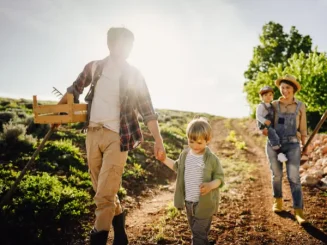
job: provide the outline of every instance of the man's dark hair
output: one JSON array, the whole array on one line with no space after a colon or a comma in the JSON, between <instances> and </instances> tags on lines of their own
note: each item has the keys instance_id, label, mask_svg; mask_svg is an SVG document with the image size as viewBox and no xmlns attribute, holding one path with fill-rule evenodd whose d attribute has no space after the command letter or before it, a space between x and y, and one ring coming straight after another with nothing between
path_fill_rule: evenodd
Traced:
<instances>
[{"instance_id":1,"label":"man's dark hair","mask_svg":"<svg viewBox=\"0 0 327 245\"><path fill-rule=\"evenodd\" d=\"M132 41L134 41L134 35L131 31L126 28L122 27L113 27L109 29L107 33L107 45L115 43L118 38L123 37Z\"/></svg>"}]
</instances>

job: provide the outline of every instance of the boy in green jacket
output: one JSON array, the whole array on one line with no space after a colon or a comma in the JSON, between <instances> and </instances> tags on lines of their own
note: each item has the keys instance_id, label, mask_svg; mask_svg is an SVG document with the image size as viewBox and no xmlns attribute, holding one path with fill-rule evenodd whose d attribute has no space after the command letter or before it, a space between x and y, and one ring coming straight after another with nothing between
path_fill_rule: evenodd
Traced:
<instances>
[{"instance_id":1,"label":"boy in green jacket","mask_svg":"<svg viewBox=\"0 0 327 245\"><path fill-rule=\"evenodd\" d=\"M174 206L179 209L186 207L187 216L192 235L192 245L205 245L209 244L208 238L212 217L216 212L218 208L219 196L219 190L224 184L224 175L223 170L218 158L207 146L211 139L212 130L210 125L206 119L203 118L194 119L188 124L186 132L188 140L188 148L181 153L179 158L176 162L169 158L167 158L162 162L177 173L177 178L174 199Z\"/></svg>"}]
</instances>

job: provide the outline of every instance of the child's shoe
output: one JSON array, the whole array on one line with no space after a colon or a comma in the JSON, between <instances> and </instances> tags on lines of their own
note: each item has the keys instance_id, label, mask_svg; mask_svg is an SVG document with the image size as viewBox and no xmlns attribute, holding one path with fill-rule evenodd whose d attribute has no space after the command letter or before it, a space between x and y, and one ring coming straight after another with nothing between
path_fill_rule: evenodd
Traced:
<instances>
[{"instance_id":1,"label":"child's shoe","mask_svg":"<svg viewBox=\"0 0 327 245\"><path fill-rule=\"evenodd\" d=\"M282 198L274 198L273 206L272 210L274 211L272 212L279 213L277 212L282 212L282 204L283 206Z\"/></svg>"},{"instance_id":2,"label":"child's shoe","mask_svg":"<svg viewBox=\"0 0 327 245\"><path fill-rule=\"evenodd\" d=\"M278 161L282 162L286 162L288 160L285 155L284 153L279 153L277 156Z\"/></svg>"}]
</instances>

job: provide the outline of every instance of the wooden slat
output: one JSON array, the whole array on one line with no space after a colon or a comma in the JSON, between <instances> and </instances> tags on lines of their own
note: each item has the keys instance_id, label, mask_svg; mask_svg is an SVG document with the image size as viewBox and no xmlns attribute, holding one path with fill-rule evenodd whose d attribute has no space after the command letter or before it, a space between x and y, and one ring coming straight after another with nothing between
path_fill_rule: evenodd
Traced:
<instances>
[{"instance_id":1,"label":"wooden slat","mask_svg":"<svg viewBox=\"0 0 327 245\"><path fill-rule=\"evenodd\" d=\"M34 110L34 112L41 114L52 113L58 113L63 112L68 113L69 111L69 105L65 104L59 104L57 105L41 105L37 106Z\"/></svg>"},{"instance_id":2,"label":"wooden slat","mask_svg":"<svg viewBox=\"0 0 327 245\"><path fill-rule=\"evenodd\" d=\"M73 94L69 93L67 95L67 104L73 104L74 102L74 98Z\"/></svg>"},{"instance_id":3,"label":"wooden slat","mask_svg":"<svg viewBox=\"0 0 327 245\"><path fill-rule=\"evenodd\" d=\"M73 104L73 110L76 111L86 111L87 109L87 104Z\"/></svg>"},{"instance_id":4,"label":"wooden slat","mask_svg":"<svg viewBox=\"0 0 327 245\"><path fill-rule=\"evenodd\" d=\"M36 108L37 106L37 96L35 95L33 95L33 108Z\"/></svg>"},{"instance_id":5,"label":"wooden slat","mask_svg":"<svg viewBox=\"0 0 327 245\"><path fill-rule=\"evenodd\" d=\"M36 96L33 96L33 103L34 121L35 123L44 124L69 123L76 122L82 122L86 121L87 113L87 104L74 104L73 98L73 94L67 94L67 104L45 105L38 105ZM68 113L65 115L59 115L59 113Z\"/></svg>"},{"instance_id":6,"label":"wooden slat","mask_svg":"<svg viewBox=\"0 0 327 245\"><path fill-rule=\"evenodd\" d=\"M38 116L34 118L34 121L35 123L44 124L63 123L71 123L72 121L72 120L71 116L67 115L55 115L51 116Z\"/></svg>"},{"instance_id":7,"label":"wooden slat","mask_svg":"<svg viewBox=\"0 0 327 245\"><path fill-rule=\"evenodd\" d=\"M73 118L73 122L85 122L86 120L86 114L82 114L80 115L74 115Z\"/></svg>"}]
</instances>

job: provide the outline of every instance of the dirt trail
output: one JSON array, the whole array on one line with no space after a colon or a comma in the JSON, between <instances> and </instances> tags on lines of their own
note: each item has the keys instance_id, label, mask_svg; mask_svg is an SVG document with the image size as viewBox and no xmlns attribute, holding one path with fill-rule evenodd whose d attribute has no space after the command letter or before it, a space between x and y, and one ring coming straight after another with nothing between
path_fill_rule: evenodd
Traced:
<instances>
[{"instance_id":1,"label":"dirt trail","mask_svg":"<svg viewBox=\"0 0 327 245\"><path fill-rule=\"evenodd\" d=\"M173 196L174 184L172 184L166 188L158 193L154 195L149 199L144 200L140 205L140 208L135 210L128 215L128 219L126 221L126 225L128 234L131 239L137 238L141 233L143 229L145 224L152 224L153 220L157 220L161 215L160 211L166 208L169 202L172 202Z\"/></svg>"},{"instance_id":2,"label":"dirt trail","mask_svg":"<svg viewBox=\"0 0 327 245\"><path fill-rule=\"evenodd\" d=\"M152 224L162 216L162 212L173 199L174 183L172 183L169 185L164 187L157 191L153 192L148 197L137 202L134 202L136 207L131 207L131 211L127 212L126 221L126 231L128 235L130 241L137 241L139 236L141 235L146 225ZM107 245L112 244L113 232L111 231Z\"/></svg>"}]
</instances>

